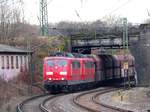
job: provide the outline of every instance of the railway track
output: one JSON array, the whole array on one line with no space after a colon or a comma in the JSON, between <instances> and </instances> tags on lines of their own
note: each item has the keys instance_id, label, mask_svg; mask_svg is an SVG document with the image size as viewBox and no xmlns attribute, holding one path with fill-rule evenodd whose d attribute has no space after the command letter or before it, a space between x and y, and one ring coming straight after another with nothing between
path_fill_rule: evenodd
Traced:
<instances>
[{"instance_id":1,"label":"railway track","mask_svg":"<svg viewBox=\"0 0 150 112\"><path fill-rule=\"evenodd\" d=\"M39 101L39 103L44 99L48 97L48 94L42 94L40 95L34 96L27 99L22 102L16 106L18 107L16 108L17 112L34 112L35 109L36 111L36 112L40 112L40 109L37 107L40 105L38 104L34 103ZM32 107L31 109L31 105L32 103ZM38 108L38 111L37 110Z\"/></svg>"},{"instance_id":2,"label":"railway track","mask_svg":"<svg viewBox=\"0 0 150 112\"><path fill-rule=\"evenodd\" d=\"M65 94L52 95L44 94L32 97L28 99L27 99L21 103L17 106L17 112L42 112L56 112L61 110L63 112L68 111L68 109L71 105L74 106L73 108L77 108L77 110L82 110L93 112L133 112L131 111L118 108L108 105L104 104L99 101L99 97L103 94L113 91L118 90L118 88L98 88L100 89L92 90L80 93L71 94L63 95ZM62 107L59 105L64 103L62 102L69 103L69 101L72 101L73 103L73 105L72 104L67 108L66 109L66 105L64 109L59 108ZM69 98L70 96L70 100L66 100L68 96ZM71 112L74 112L74 109L72 109ZM64 100L59 100L62 99ZM59 102L61 103L58 103ZM63 108L63 105L62 106Z\"/></svg>"},{"instance_id":3,"label":"railway track","mask_svg":"<svg viewBox=\"0 0 150 112\"><path fill-rule=\"evenodd\" d=\"M101 103L100 102L98 99L99 96L100 98L100 95L105 94L105 93L117 90L117 88L106 88L102 90L96 90L82 93L73 98L73 102L78 106L88 111L95 112L133 112L131 111L122 109L111 106Z\"/></svg>"},{"instance_id":4,"label":"railway track","mask_svg":"<svg viewBox=\"0 0 150 112\"><path fill-rule=\"evenodd\" d=\"M63 95L64 94L60 94L58 95L52 96L48 98L45 99L39 106L39 107L42 111L43 112L50 112L50 109L47 108L46 103L52 100L52 99L56 99L54 98L59 97Z\"/></svg>"},{"instance_id":5,"label":"railway track","mask_svg":"<svg viewBox=\"0 0 150 112\"><path fill-rule=\"evenodd\" d=\"M46 106L46 103L53 99L62 95L63 94L53 95L46 94L42 94L40 95L34 96L27 99L22 102L23 103L18 104L17 109L16 108L17 112L49 112L49 110Z\"/></svg>"},{"instance_id":6,"label":"railway track","mask_svg":"<svg viewBox=\"0 0 150 112\"><path fill-rule=\"evenodd\" d=\"M147 91L147 96L150 97L150 90L148 93Z\"/></svg>"}]
</instances>

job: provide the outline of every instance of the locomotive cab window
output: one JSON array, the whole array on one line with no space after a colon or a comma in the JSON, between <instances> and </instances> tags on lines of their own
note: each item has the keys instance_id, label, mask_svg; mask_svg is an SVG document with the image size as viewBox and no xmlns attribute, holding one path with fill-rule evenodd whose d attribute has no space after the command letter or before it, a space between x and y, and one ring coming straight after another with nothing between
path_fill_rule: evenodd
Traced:
<instances>
[{"instance_id":1,"label":"locomotive cab window","mask_svg":"<svg viewBox=\"0 0 150 112\"><path fill-rule=\"evenodd\" d=\"M75 69L81 68L80 67L80 62L76 61L73 61L72 64L72 68Z\"/></svg>"},{"instance_id":2,"label":"locomotive cab window","mask_svg":"<svg viewBox=\"0 0 150 112\"><path fill-rule=\"evenodd\" d=\"M65 60L48 60L47 62L48 66L52 66L51 67L55 65L57 65L61 67L62 67L67 65L67 61Z\"/></svg>"},{"instance_id":3,"label":"locomotive cab window","mask_svg":"<svg viewBox=\"0 0 150 112\"><path fill-rule=\"evenodd\" d=\"M54 61L52 60L48 60L47 62L48 66L54 66Z\"/></svg>"},{"instance_id":4,"label":"locomotive cab window","mask_svg":"<svg viewBox=\"0 0 150 112\"><path fill-rule=\"evenodd\" d=\"M67 65L67 61L65 60L59 60L58 63L59 66L66 66Z\"/></svg>"},{"instance_id":5,"label":"locomotive cab window","mask_svg":"<svg viewBox=\"0 0 150 112\"><path fill-rule=\"evenodd\" d=\"M87 68L93 68L94 67L94 63L90 61L87 61L84 63L86 69Z\"/></svg>"}]
</instances>

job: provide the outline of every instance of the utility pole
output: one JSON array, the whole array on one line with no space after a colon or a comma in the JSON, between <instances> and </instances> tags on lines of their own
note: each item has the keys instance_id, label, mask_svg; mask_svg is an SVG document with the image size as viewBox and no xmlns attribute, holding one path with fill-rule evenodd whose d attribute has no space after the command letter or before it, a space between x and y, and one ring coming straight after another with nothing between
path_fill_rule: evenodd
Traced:
<instances>
[{"instance_id":1,"label":"utility pole","mask_svg":"<svg viewBox=\"0 0 150 112\"><path fill-rule=\"evenodd\" d=\"M123 44L124 54L125 56L128 52L129 41L128 34L128 29L127 18L123 18Z\"/></svg>"},{"instance_id":2,"label":"utility pole","mask_svg":"<svg viewBox=\"0 0 150 112\"><path fill-rule=\"evenodd\" d=\"M123 18L123 49L129 50L128 49L128 29L127 22L127 18Z\"/></svg>"},{"instance_id":3,"label":"utility pole","mask_svg":"<svg viewBox=\"0 0 150 112\"><path fill-rule=\"evenodd\" d=\"M48 15L47 4L47 0L40 0L40 19L39 17L40 21L40 25L41 35L44 36L48 36Z\"/></svg>"},{"instance_id":4,"label":"utility pole","mask_svg":"<svg viewBox=\"0 0 150 112\"><path fill-rule=\"evenodd\" d=\"M32 74L33 76L31 68L32 64L31 51L31 37L27 37L27 46L28 54L27 52L28 62L28 69L27 67L28 71L28 74L30 78L30 84L28 86L28 92L31 96L32 94L32 89L33 79L31 78L33 78Z\"/></svg>"},{"instance_id":5,"label":"utility pole","mask_svg":"<svg viewBox=\"0 0 150 112\"><path fill-rule=\"evenodd\" d=\"M129 64L128 61L128 55L127 57L128 51L129 42L128 35L128 29L127 22L127 18L123 18L123 43L124 57L125 58L124 61L125 59L123 66L124 72L124 76L127 76L128 80L128 86L130 89L130 79L128 71ZM124 82L125 84L125 80L124 78Z\"/></svg>"}]
</instances>

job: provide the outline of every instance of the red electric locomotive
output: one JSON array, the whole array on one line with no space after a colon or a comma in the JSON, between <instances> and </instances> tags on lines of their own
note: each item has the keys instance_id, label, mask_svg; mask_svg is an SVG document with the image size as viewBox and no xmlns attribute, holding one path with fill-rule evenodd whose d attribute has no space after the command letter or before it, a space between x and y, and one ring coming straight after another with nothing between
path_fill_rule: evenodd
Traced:
<instances>
[{"instance_id":1,"label":"red electric locomotive","mask_svg":"<svg viewBox=\"0 0 150 112\"><path fill-rule=\"evenodd\" d=\"M83 58L67 57L61 56L63 57L57 56L55 57L47 57L44 59L43 72L44 85L47 90L52 91L68 90L71 91L75 88L76 89L82 86L83 88L84 84L90 83L93 83L94 81L95 70L94 61L92 58L88 58L84 57Z\"/></svg>"}]
</instances>

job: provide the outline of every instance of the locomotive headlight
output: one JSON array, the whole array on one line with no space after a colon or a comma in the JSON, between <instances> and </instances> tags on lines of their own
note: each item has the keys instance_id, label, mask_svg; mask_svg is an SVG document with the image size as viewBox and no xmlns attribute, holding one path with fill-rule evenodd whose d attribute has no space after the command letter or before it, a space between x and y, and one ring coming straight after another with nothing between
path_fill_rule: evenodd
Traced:
<instances>
[{"instance_id":1,"label":"locomotive headlight","mask_svg":"<svg viewBox=\"0 0 150 112\"><path fill-rule=\"evenodd\" d=\"M46 72L46 75L53 75L53 72Z\"/></svg>"},{"instance_id":2,"label":"locomotive headlight","mask_svg":"<svg viewBox=\"0 0 150 112\"><path fill-rule=\"evenodd\" d=\"M60 72L60 75L67 75L67 72L65 70L64 72Z\"/></svg>"}]
</instances>

